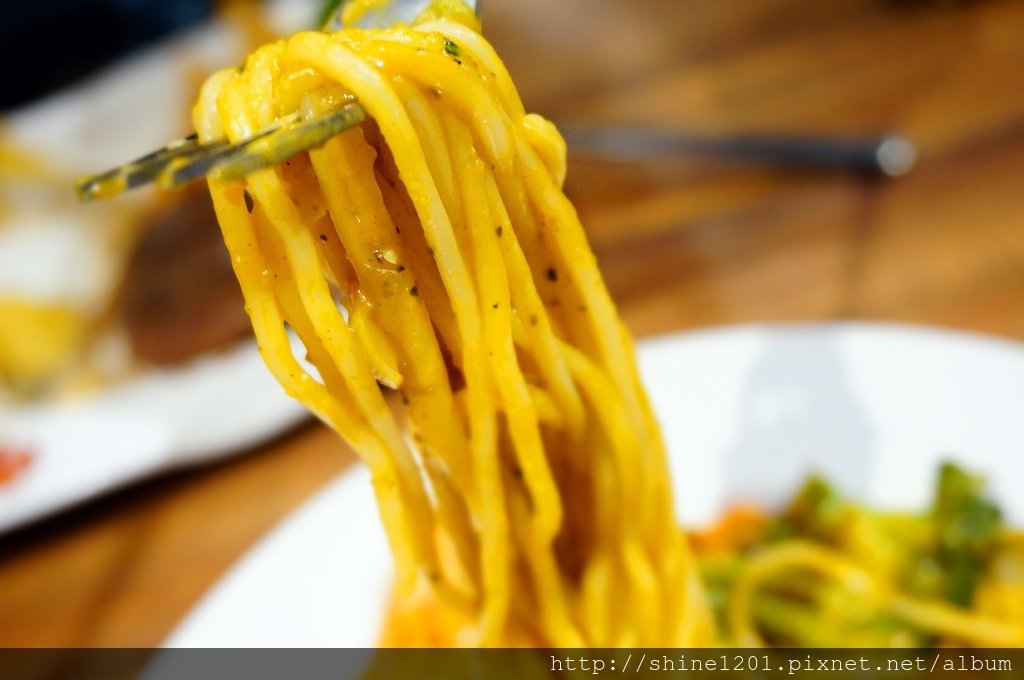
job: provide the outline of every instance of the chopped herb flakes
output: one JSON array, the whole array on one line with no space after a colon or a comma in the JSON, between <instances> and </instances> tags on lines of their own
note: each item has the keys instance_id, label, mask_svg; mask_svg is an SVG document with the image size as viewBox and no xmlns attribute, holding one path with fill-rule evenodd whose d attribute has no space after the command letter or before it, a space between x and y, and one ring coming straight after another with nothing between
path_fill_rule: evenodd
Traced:
<instances>
[{"instance_id":1,"label":"chopped herb flakes","mask_svg":"<svg viewBox=\"0 0 1024 680\"><path fill-rule=\"evenodd\" d=\"M456 43L446 38L444 42L445 53L453 57L458 58L462 56L461 49Z\"/></svg>"}]
</instances>

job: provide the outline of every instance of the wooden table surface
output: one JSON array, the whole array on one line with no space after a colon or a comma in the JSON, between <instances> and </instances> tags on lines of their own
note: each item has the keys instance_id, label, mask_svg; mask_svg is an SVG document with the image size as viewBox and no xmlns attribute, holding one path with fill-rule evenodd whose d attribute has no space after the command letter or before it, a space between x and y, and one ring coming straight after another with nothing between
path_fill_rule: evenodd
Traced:
<instances>
[{"instance_id":1,"label":"wooden table surface","mask_svg":"<svg viewBox=\"0 0 1024 680\"><path fill-rule=\"evenodd\" d=\"M763 0L752 4L713 0L487 0L486 31L504 56L530 108L560 121L652 123L694 132L874 133L895 130L910 136L919 147L919 164L906 178L885 181L836 172L781 171L693 159L637 165L573 157L568 184L627 323L638 336L738 322L864 319L931 324L1024 339L1024 3L1011 0L950 2L859 0ZM235 460L150 481L0 539L0 646L148 646L157 644L236 560L274 525L352 462L352 454L322 426L310 423Z\"/></svg>"}]
</instances>

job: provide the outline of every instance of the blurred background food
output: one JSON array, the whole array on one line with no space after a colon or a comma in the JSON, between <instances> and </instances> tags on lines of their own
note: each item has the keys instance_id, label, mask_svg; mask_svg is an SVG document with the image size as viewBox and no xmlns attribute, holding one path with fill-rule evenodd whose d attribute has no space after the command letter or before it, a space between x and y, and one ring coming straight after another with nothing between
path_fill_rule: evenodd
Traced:
<instances>
[{"instance_id":1,"label":"blurred background food","mask_svg":"<svg viewBox=\"0 0 1024 680\"><path fill-rule=\"evenodd\" d=\"M154 210L127 260L115 307L117 316L126 328L134 355L140 359L158 364L172 364L196 355L228 346L251 332L241 293L232 271L230 259L222 239L211 200L203 185L186 188Z\"/></svg>"},{"instance_id":2,"label":"blurred background food","mask_svg":"<svg viewBox=\"0 0 1024 680\"><path fill-rule=\"evenodd\" d=\"M190 107L199 84L211 70L240 61L251 48L314 21L317 3L180 2L58 2L12 6L0 32L0 53L15 64L19 55L33 54L26 67L11 69L0 103L7 114L0 132L0 328L0 400L24 402L80 394L125 377L143 366L173 364L231 344L249 334L242 304L211 206L200 186L166 194L147 189L115 203L82 207L67 192L75 177L126 161L189 131Z\"/></svg>"},{"instance_id":3,"label":"blurred background food","mask_svg":"<svg viewBox=\"0 0 1024 680\"><path fill-rule=\"evenodd\" d=\"M1024 4L1011 0L941 2L769 0L740 6L708 0L681 3L670 0L486 0L485 31L507 63L528 107L561 123L640 126L714 138L739 134L862 137L899 132L915 143L919 164L895 181L857 172L765 167L702 154L631 162L572 149L567 184L627 324L639 336L740 322L863 319L920 323L1024 339L1024 107L1024 92L1014 80L1024 67ZM235 63L253 46L300 27L314 25L323 6L316 0L146 2L142 0L55 0L7 6L0 30L0 53L8 65L0 93L0 433L16 407L78 398L158 367L171 370L246 342L247 319L202 188L167 194L142 189L114 202L79 206L69 189L76 176L113 166L189 132L188 113L198 84L211 70ZM0 644L155 644L243 549L352 460L319 425L308 425L228 463L154 479L78 510L0 538ZM24 474L31 456L19 443L0 443L5 468ZM0 510L17 478L0 477Z\"/></svg>"},{"instance_id":4,"label":"blurred background food","mask_svg":"<svg viewBox=\"0 0 1024 680\"><path fill-rule=\"evenodd\" d=\"M940 634L927 623L935 617L933 603L949 605L995 621L1019 622L1024 611L1023 563L1024 534L1005 529L999 507L986 496L982 480L947 462L939 468L931 506L918 513L878 511L852 502L821 477L811 477L775 517L754 506L743 505L732 508L713 529L692 534L692 542L719 628L738 647L752 644L788 647L920 647L962 644L971 640L952 633ZM807 567L824 556L836 569L830 573ZM740 603L737 588L749 588L747 602ZM858 579L873 585L860 589L849 584Z\"/></svg>"}]
</instances>

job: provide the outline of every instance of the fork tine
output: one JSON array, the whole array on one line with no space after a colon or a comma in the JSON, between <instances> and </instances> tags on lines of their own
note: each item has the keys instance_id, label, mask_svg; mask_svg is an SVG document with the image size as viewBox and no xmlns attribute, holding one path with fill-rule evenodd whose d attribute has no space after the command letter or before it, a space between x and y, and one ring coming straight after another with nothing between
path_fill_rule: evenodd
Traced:
<instances>
[{"instance_id":1,"label":"fork tine","mask_svg":"<svg viewBox=\"0 0 1024 680\"><path fill-rule=\"evenodd\" d=\"M75 187L79 200L86 202L108 198L128 190L156 181L164 188L173 188L206 176L215 176L227 179L237 179L257 170L277 164L300 152L318 147L335 135L365 121L365 112L357 103L348 103L335 111L301 120L298 114L293 114L243 140L234 143L218 140L204 144L199 142L195 134L175 141L160 149L128 163L100 174L78 180Z\"/></svg>"},{"instance_id":2,"label":"fork tine","mask_svg":"<svg viewBox=\"0 0 1024 680\"><path fill-rule=\"evenodd\" d=\"M205 176L212 176L224 179L239 179L255 171L278 164L301 152L317 148L334 136L345 130L360 124L365 120L365 112L358 104L350 103L333 112L296 123L288 121L230 146L214 150L210 153L177 159L168 164L157 179L163 188L172 188Z\"/></svg>"},{"instance_id":3,"label":"fork tine","mask_svg":"<svg viewBox=\"0 0 1024 680\"><path fill-rule=\"evenodd\" d=\"M154 181L166 164L176 158L196 153L207 146L199 143L197 135L193 133L187 137L176 140L162 148L122 165L97 175L80 178L76 183L75 189L79 200L86 202L110 197L122 192Z\"/></svg>"}]
</instances>

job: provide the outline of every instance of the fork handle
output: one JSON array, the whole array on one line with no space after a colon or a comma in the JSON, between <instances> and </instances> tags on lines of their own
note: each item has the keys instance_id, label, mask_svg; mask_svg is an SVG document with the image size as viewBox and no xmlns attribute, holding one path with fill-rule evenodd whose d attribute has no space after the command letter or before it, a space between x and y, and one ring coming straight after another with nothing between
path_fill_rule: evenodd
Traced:
<instances>
[{"instance_id":1,"label":"fork handle","mask_svg":"<svg viewBox=\"0 0 1024 680\"><path fill-rule=\"evenodd\" d=\"M855 171L894 177L906 174L916 162L916 152L913 145L904 137L897 135L866 137L792 136L765 134L743 134L715 136L641 127L571 125L560 126L570 149L592 153L613 159L632 161L646 161L658 158L677 158L683 156L702 156L783 167Z\"/></svg>"}]
</instances>

